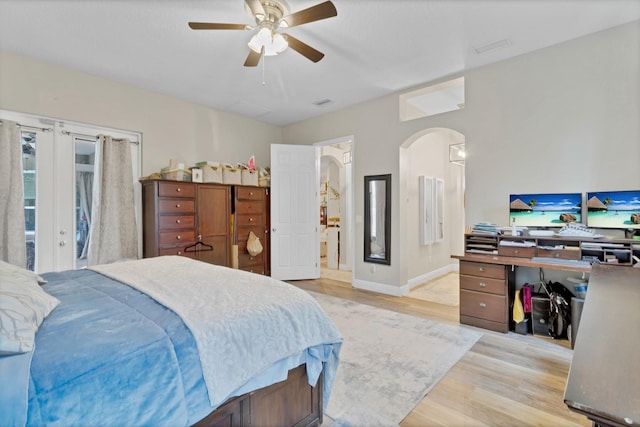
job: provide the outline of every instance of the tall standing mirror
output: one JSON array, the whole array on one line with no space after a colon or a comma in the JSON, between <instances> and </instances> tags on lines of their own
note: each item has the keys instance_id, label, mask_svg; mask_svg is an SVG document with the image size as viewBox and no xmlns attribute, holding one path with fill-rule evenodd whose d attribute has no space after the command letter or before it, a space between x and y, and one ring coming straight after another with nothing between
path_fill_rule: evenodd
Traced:
<instances>
[{"instance_id":1,"label":"tall standing mirror","mask_svg":"<svg viewBox=\"0 0 640 427\"><path fill-rule=\"evenodd\" d=\"M364 176L365 189L364 193L365 197L364 234L364 261L367 262L390 265L391 229L391 174L383 175Z\"/></svg>"}]
</instances>

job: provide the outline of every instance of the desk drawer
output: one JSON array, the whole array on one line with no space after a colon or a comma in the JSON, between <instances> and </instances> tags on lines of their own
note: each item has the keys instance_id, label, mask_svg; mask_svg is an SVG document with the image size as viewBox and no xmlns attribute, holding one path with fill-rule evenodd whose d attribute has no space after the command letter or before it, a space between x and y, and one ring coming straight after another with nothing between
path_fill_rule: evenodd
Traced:
<instances>
[{"instance_id":1,"label":"desk drawer","mask_svg":"<svg viewBox=\"0 0 640 427\"><path fill-rule=\"evenodd\" d=\"M460 316L464 315L501 323L508 323L507 301L507 297L505 296L491 294L466 290L461 289L460 292Z\"/></svg>"},{"instance_id":2,"label":"desk drawer","mask_svg":"<svg viewBox=\"0 0 640 427\"><path fill-rule=\"evenodd\" d=\"M507 295L507 285L504 279L493 279L484 277L460 275L459 279L460 281L460 288L463 289L480 292L485 292L500 295Z\"/></svg>"},{"instance_id":3,"label":"desk drawer","mask_svg":"<svg viewBox=\"0 0 640 427\"><path fill-rule=\"evenodd\" d=\"M462 261L460 263L460 275L470 275L498 279L506 279L506 273L505 266L500 264L494 264L474 262Z\"/></svg>"},{"instance_id":4,"label":"desk drawer","mask_svg":"<svg viewBox=\"0 0 640 427\"><path fill-rule=\"evenodd\" d=\"M538 248L538 255L536 256L543 257L549 257L563 259L576 260L580 260L580 250L573 250L555 249L553 250Z\"/></svg>"},{"instance_id":5,"label":"desk drawer","mask_svg":"<svg viewBox=\"0 0 640 427\"><path fill-rule=\"evenodd\" d=\"M531 258L536 256L536 247L524 247L502 246L498 246L498 255L503 256L521 257L526 258Z\"/></svg>"}]
</instances>

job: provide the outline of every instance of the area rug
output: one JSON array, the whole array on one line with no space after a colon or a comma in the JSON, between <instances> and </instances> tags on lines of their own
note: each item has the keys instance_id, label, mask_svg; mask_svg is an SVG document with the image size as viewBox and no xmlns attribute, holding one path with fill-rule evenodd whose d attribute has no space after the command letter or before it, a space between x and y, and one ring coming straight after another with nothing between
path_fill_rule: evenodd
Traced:
<instances>
[{"instance_id":1,"label":"area rug","mask_svg":"<svg viewBox=\"0 0 640 427\"><path fill-rule=\"evenodd\" d=\"M344 337L339 366L332 393L325 412L333 421L330 427L397 426L406 416L475 343L481 337L481 333L463 326L441 323L316 293L310 292L336 324Z\"/></svg>"},{"instance_id":2,"label":"area rug","mask_svg":"<svg viewBox=\"0 0 640 427\"><path fill-rule=\"evenodd\" d=\"M451 306L459 306L459 277L457 273L452 273L438 278L412 289L409 294L409 298L414 298Z\"/></svg>"}]
</instances>

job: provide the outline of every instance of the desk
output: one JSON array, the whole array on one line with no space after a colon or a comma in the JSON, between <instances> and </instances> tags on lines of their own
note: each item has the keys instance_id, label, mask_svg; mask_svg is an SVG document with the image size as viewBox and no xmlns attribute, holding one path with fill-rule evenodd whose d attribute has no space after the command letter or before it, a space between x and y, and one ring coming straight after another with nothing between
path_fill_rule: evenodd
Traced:
<instances>
[{"instance_id":1,"label":"desk","mask_svg":"<svg viewBox=\"0 0 640 427\"><path fill-rule=\"evenodd\" d=\"M557 270L587 272L591 271L591 266L572 265L541 262L536 262L529 258L484 254L476 254L468 253L463 256L451 256L460 260L460 323L504 333L508 332L512 323L512 307L515 288L515 267L522 267L545 268ZM616 267L626 269L628 267Z\"/></svg>"},{"instance_id":2,"label":"desk","mask_svg":"<svg viewBox=\"0 0 640 427\"><path fill-rule=\"evenodd\" d=\"M582 314L580 325L581 332L576 341L573 358L565 391L564 401L569 408L588 417L598 425L609 426L640 426L640 311L638 305L640 301L640 268L625 268L603 265L593 266L589 282L589 289Z\"/></svg>"}]
</instances>

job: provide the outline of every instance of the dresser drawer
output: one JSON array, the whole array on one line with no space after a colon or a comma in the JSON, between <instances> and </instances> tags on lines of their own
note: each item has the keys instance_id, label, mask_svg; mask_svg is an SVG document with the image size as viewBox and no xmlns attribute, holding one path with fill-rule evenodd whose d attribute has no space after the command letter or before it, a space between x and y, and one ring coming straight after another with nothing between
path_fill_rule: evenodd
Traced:
<instances>
[{"instance_id":1,"label":"dresser drawer","mask_svg":"<svg viewBox=\"0 0 640 427\"><path fill-rule=\"evenodd\" d=\"M159 209L159 214L168 214L191 213L195 213L195 200L191 199L173 198L163 198L158 201Z\"/></svg>"},{"instance_id":2,"label":"dresser drawer","mask_svg":"<svg viewBox=\"0 0 640 427\"><path fill-rule=\"evenodd\" d=\"M175 197L194 198L196 193L196 189L195 185L188 183L173 182L163 181L159 181L158 184L158 196L163 197Z\"/></svg>"},{"instance_id":3,"label":"dresser drawer","mask_svg":"<svg viewBox=\"0 0 640 427\"><path fill-rule=\"evenodd\" d=\"M256 200L263 201L265 197L265 190L261 189L242 187L236 187L236 196L237 200Z\"/></svg>"},{"instance_id":4,"label":"dresser drawer","mask_svg":"<svg viewBox=\"0 0 640 427\"><path fill-rule=\"evenodd\" d=\"M163 248L159 249L158 254L159 256L172 255L185 256L189 258L196 259L197 259L197 253L195 252L186 252L184 251L184 247L180 246L182 247L167 248Z\"/></svg>"},{"instance_id":5,"label":"dresser drawer","mask_svg":"<svg viewBox=\"0 0 640 427\"><path fill-rule=\"evenodd\" d=\"M246 242L249 236L249 232L252 231L260 240L264 247L265 239L265 231L266 231L264 226L259 224L254 225L244 226L238 226L236 230L236 240L239 245L242 242Z\"/></svg>"},{"instance_id":6,"label":"dresser drawer","mask_svg":"<svg viewBox=\"0 0 640 427\"><path fill-rule=\"evenodd\" d=\"M241 268L245 266L256 265L264 265L264 249L260 254L253 256L248 253L246 247L246 242L238 243L238 259L239 267Z\"/></svg>"},{"instance_id":7,"label":"dresser drawer","mask_svg":"<svg viewBox=\"0 0 640 427\"><path fill-rule=\"evenodd\" d=\"M195 230L183 230L181 231L177 231L163 232L159 233L159 242L160 246L174 246L178 244L184 245L185 244L189 244L196 241Z\"/></svg>"},{"instance_id":8,"label":"dresser drawer","mask_svg":"<svg viewBox=\"0 0 640 427\"><path fill-rule=\"evenodd\" d=\"M236 202L235 209L236 214L259 214L264 213L265 207L264 202L260 201L243 201L241 202Z\"/></svg>"},{"instance_id":9,"label":"dresser drawer","mask_svg":"<svg viewBox=\"0 0 640 427\"><path fill-rule=\"evenodd\" d=\"M265 268L261 265L250 265L252 266L239 267L238 269L252 273L264 275L266 275Z\"/></svg>"},{"instance_id":10,"label":"dresser drawer","mask_svg":"<svg viewBox=\"0 0 640 427\"><path fill-rule=\"evenodd\" d=\"M236 214L236 227L251 226L264 226L264 216L261 214Z\"/></svg>"},{"instance_id":11,"label":"dresser drawer","mask_svg":"<svg viewBox=\"0 0 640 427\"><path fill-rule=\"evenodd\" d=\"M500 295L507 295L507 285L505 279L497 279L475 276L460 275L459 277L460 288L463 289Z\"/></svg>"},{"instance_id":12,"label":"dresser drawer","mask_svg":"<svg viewBox=\"0 0 640 427\"><path fill-rule=\"evenodd\" d=\"M497 279L506 279L506 271L504 265L496 264L482 263L462 261L460 263L460 275L471 275Z\"/></svg>"},{"instance_id":13,"label":"dresser drawer","mask_svg":"<svg viewBox=\"0 0 640 427\"><path fill-rule=\"evenodd\" d=\"M161 231L189 228L193 228L195 224L195 215L164 215L159 217L159 226Z\"/></svg>"},{"instance_id":14,"label":"dresser drawer","mask_svg":"<svg viewBox=\"0 0 640 427\"><path fill-rule=\"evenodd\" d=\"M508 323L507 297L503 296L480 292L466 290L460 289L460 315L475 317L495 322L504 323Z\"/></svg>"},{"instance_id":15,"label":"dresser drawer","mask_svg":"<svg viewBox=\"0 0 640 427\"><path fill-rule=\"evenodd\" d=\"M536 256L536 247L524 247L502 246L498 246L498 255L503 256L509 256L527 258L531 258Z\"/></svg>"}]
</instances>

